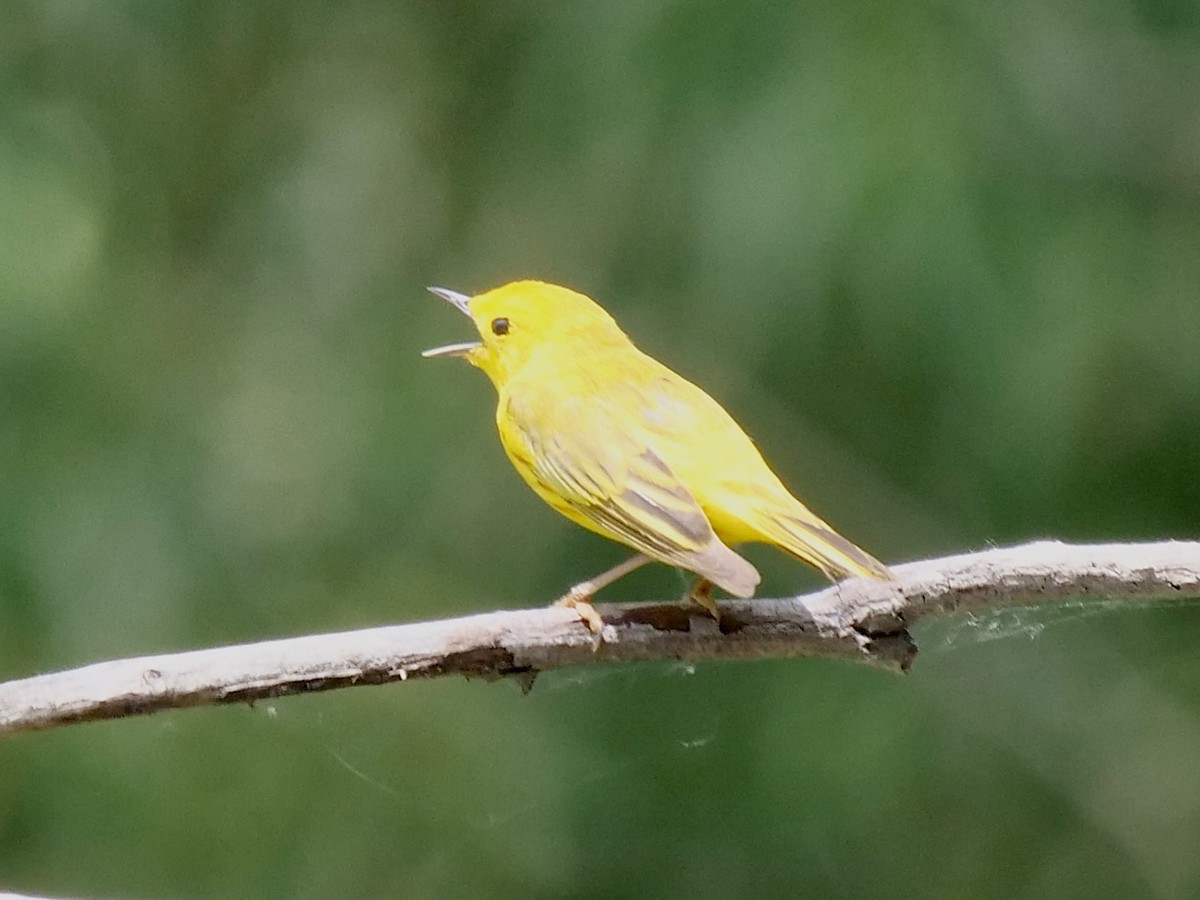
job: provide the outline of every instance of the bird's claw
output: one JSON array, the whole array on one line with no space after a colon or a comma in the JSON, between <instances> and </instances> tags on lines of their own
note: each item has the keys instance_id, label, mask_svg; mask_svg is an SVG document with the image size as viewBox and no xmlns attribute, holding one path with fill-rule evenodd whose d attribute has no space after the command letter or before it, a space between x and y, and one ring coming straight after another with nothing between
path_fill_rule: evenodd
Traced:
<instances>
[{"instance_id":1,"label":"bird's claw","mask_svg":"<svg viewBox=\"0 0 1200 900\"><path fill-rule=\"evenodd\" d=\"M553 603L553 606L573 609L594 637L593 649L598 650L602 642L602 634L604 626L604 621L591 602L590 594L573 589Z\"/></svg>"},{"instance_id":2,"label":"bird's claw","mask_svg":"<svg viewBox=\"0 0 1200 900\"><path fill-rule=\"evenodd\" d=\"M686 607L700 606L719 626L721 619L720 611L712 596L713 588L712 583L702 578L689 593L682 598L681 603Z\"/></svg>"}]
</instances>

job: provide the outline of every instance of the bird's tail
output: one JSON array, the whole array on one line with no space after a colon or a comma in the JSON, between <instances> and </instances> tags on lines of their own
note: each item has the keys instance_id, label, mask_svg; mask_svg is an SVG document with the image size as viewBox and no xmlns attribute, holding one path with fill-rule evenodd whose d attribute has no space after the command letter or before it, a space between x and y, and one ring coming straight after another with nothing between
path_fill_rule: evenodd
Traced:
<instances>
[{"instance_id":1,"label":"bird's tail","mask_svg":"<svg viewBox=\"0 0 1200 900\"><path fill-rule=\"evenodd\" d=\"M823 523L817 524L801 520L783 519L778 521L780 539L775 541L780 548L821 570L832 582L841 577L854 576L881 579L891 579L892 575L885 565Z\"/></svg>"},{"instance_id":2,"label":"bird's tail","mask_svg":"<svg viewBox=\"0 0 1200 900\"><path fill-rule=\"evenodd\" d=\"M760 540L773 544L820 570L833 582L843 577L854 576L881 579L891 579L892 575L885 565L841 535L797 501L789 497L793 501L781 510L773 505L753 509L744 521L762 536Z\"/></svg>"}]
</instances>

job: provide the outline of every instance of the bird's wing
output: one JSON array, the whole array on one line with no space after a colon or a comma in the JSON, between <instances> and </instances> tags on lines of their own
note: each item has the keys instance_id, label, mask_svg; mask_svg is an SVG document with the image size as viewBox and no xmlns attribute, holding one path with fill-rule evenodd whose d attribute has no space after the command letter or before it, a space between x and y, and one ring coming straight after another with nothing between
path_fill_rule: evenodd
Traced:
<instances>
[{"instance_id":1,"label":"bird's wing","mask_svg":"<svg viewBox=\"0 0 1200 900\"><path fill-rule=\"evenodd\" d=\"M569 417L551 416L561 427L546 428L545 423L510 406L521 443L520 454L540 486L560 503L611 536L654 559L695 572L737 596L751 596L760 579L752 565L720 541L696 499L646 441L638 438L619 409L612 410L601 403L573 404Z\"/></svg>"},{"instance_id":2,"label":"bird's wing","mask_svg":"<svg viewBox=\"0 0 1200 900\"><path fill-rule=\"evenodd\" d=\"M779 547L824 572L832 581L845 575L887 579L892 576L885 566L836 532L792 495L770 469L748 437L724 409L701 390L668 370L660 373L637 391L646 400L642 408L643 420L659 429L663 436L694 442L692 451L699 449L707 460L720 460L722 475L715 484L705 480L706 490L696 498L712 513L715 509L724 520L736 519L758 539ZM677 461L685 451L677 442L664 456Z\"/></svg>"}]
</instances>

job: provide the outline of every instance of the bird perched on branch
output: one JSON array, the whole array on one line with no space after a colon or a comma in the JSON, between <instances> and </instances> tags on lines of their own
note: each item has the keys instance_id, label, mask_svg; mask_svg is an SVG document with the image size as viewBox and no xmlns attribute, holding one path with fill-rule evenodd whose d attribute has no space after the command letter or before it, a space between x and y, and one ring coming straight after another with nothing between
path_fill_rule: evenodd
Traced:
<instances>
[{"instance_id":1,"label":"bird perched on branch","mask_svg":"<svg viewBox=\"0 0 1200 900\"><path fill-rule=\"evenodd\" d=\"M718 618L718 610L710 595L714 583L736 597L752 597L761 577L755 567L730 547L748 541L776 546L822 571L831 581L847 576L890 579L888 568L833 530L790 494L731 415L704 391L637 348L608 313L588 297L564 287L536 281L516 281L472 297L438 287L428 289L472 319L481 339L425 350L425 357L462 356L488 376L498 391L496 419L502 444L514 467L538 495L560 513L584 527L636 549L637 556L575 586L557 603L576 608L582 619L597 635L603 623L590 602L595 592L653 559L692 572L701 578L688 597Z\"/></svg>"}]
</instances>

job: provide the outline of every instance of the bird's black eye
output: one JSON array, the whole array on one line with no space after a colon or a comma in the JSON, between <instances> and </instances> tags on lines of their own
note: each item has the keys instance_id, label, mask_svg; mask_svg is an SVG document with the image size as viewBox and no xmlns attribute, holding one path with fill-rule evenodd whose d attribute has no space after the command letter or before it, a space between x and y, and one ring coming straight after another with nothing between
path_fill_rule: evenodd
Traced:
<instances>
[{"instance_id":1,"label":"bird's black eye","mask_svg":"<svg viewBox=\"0 0 1200 900\"><path fill-rule=\"evenodd\" d=\"M491 329L495 335L502 336L507 334L510 328L510 324L507 318L502 317L491 320Z\"/></svg>"}]
</instances>

